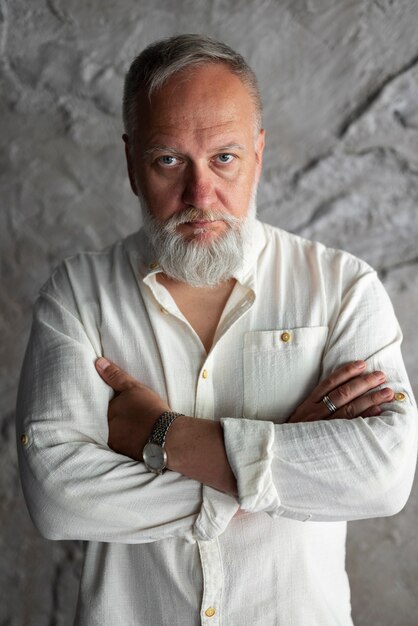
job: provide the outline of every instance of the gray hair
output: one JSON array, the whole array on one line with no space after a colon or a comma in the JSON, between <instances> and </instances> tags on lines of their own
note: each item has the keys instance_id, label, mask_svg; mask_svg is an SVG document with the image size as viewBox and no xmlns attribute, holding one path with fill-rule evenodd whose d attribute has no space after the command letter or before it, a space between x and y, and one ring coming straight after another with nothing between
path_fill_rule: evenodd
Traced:
<instances>
[{"instance_id":1,"label":"gray hair","mask_svg":"<svg viewBox=\"0 0 418 626\"><path fill-rule=\"evenodd\" d=\"M137 103L138 93L142 88L149 99L171 76L189 67L212 63L223 64L246 85L255 105L257 130L261 129L262 103L256 76L243 57L225 44L208 37L196 34L184 34L157 41L145 48L133 61L128 71L125 79L123 99L123 119L125 131L128 135L133 133L136 125Z\"/></svg>"}]
</instances>

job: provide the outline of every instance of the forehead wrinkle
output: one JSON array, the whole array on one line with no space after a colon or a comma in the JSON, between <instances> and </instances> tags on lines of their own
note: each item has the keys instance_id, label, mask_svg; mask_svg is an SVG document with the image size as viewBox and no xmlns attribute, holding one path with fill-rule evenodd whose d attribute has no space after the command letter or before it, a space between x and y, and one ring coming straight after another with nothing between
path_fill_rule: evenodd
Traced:
<instances>
[{"instance_id":1,"label":"forehead wrinkle","mask_svg":"<svg viewBox=\"0 0 418 626\"><path fill-rule=\"evenodd\" d=\"M178 153L188 152L189 149L196 150L202 150L207 153L213 151L225 149L230 149L245 150L246 143L246 139L243 135L242 130L234 125L227 122L224 124L218 124L202 129L187 128L186 133L174 125L160 125L149 129L149 133L145 132L140 139L140 146L142 143L142 153L147 154L153 151L162 150L166 150Z\"/></svg>"},{"instance_id":2,"label":"forehead wrinkle","mask_svg":"<svg viewBox=\"0 0 418 626\"><path fill-rule=\"evenodd\" d=\"M239 115L225 115L223 120L219 120L219 116L211 124L207 114L203 115L194 114L190 116L182 114L176 115L171 111L166 115L162 115L160 111L157 117L164 118L158 121L154 119L153 112L151 112L151 118L148 123L154 124L154 132L169 135L179 131L200 132L214 131L215 132L222 131L223 128L237 124L241 124Z\"/></svg>"}]
</instances>

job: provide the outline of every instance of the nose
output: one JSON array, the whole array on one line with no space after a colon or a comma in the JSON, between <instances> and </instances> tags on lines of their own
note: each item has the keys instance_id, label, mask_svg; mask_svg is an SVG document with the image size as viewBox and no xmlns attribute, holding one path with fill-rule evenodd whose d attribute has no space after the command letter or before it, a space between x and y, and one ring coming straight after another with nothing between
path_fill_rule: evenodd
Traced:
<instances>
[{"instance_id":1,"label":"nose","mask_svg":"<svg viewBox=\"0 0 418 626\"><path fill-rule=\"evenodd\" d=\"M184 183L184 187L182 195L182 199L185 204L202 209L210 209L214 208L215 200L215 188L213 178L213 174L209 167L205 168L205 166L191 165L188 169Z\"/></svg>"}]
</instances>

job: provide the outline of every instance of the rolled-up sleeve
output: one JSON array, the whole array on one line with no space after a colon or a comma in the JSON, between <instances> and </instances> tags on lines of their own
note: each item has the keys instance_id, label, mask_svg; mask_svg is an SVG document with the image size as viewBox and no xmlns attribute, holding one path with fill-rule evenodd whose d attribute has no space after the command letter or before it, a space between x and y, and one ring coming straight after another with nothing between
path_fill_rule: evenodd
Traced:
<instances>
[{"instance_id":1,"label":"rolled-up sleeve","mask_svg":"<svg viewBox=\"0 0 418 626\"><path fill-rule=\"evenodd\" d=\"M387 380L385 384L395 391L395 400L382 406L384 412L378 417L345 419L332 419L301 423L276 423L264 420L239 420L231 418L222 419L226 449L230 464L237 479L240 505L247 511L264 511L273 516L284 516L295 520L330 521L349 520L390 515L399 511L405 504L410 492L415 470L417 443L417 409L402 359L400 347L402 336L389 299L374 271L364 273L343 293L338 314L330 325L328 339L322 359L322 378L344 363L361 358L366 360L369 371L384 370Z\"/></svg>"}]
</instances>

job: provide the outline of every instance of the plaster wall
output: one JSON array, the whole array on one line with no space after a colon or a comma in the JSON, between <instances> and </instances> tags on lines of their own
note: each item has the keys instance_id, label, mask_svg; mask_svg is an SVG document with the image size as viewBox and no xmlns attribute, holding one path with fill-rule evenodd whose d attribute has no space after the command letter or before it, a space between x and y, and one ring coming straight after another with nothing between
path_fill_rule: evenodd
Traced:
<instances>
[{"instance_id":1,"label":"plaster wall","mask_svg":"<svg viewBox=\"0 0 418 626\"><path fill-rule=\"evenodd\" d=\"M38 535L28 516L20 489L15 449L14 408L19 371L30 327L31 309L38 290L59 260L82 249L98 249L139 227L138 209L126 178L121 141L120 105L123 76L132 58L152 40L176 33L201 32L225 41L243 53L258 74L265 104L265 125L268 137L263 181L259 193L259 215L263 220L334 247L341 247L369 261L379 272L389 292L404 331L404 355L413 385L418 394L418 334L416 328L418 304L418 38L418 4L413 0L140 0L33 0L0 0L0 336L0 533L0 624L7 626L67 626L72 624L82 552L81 543L45 541ZM418 626L418 548L415 528L418 506L416 486L406 509L394 517L349 524L348 561L353 597L353 614L357 626Z\"/></svg>"}]
</instances>

